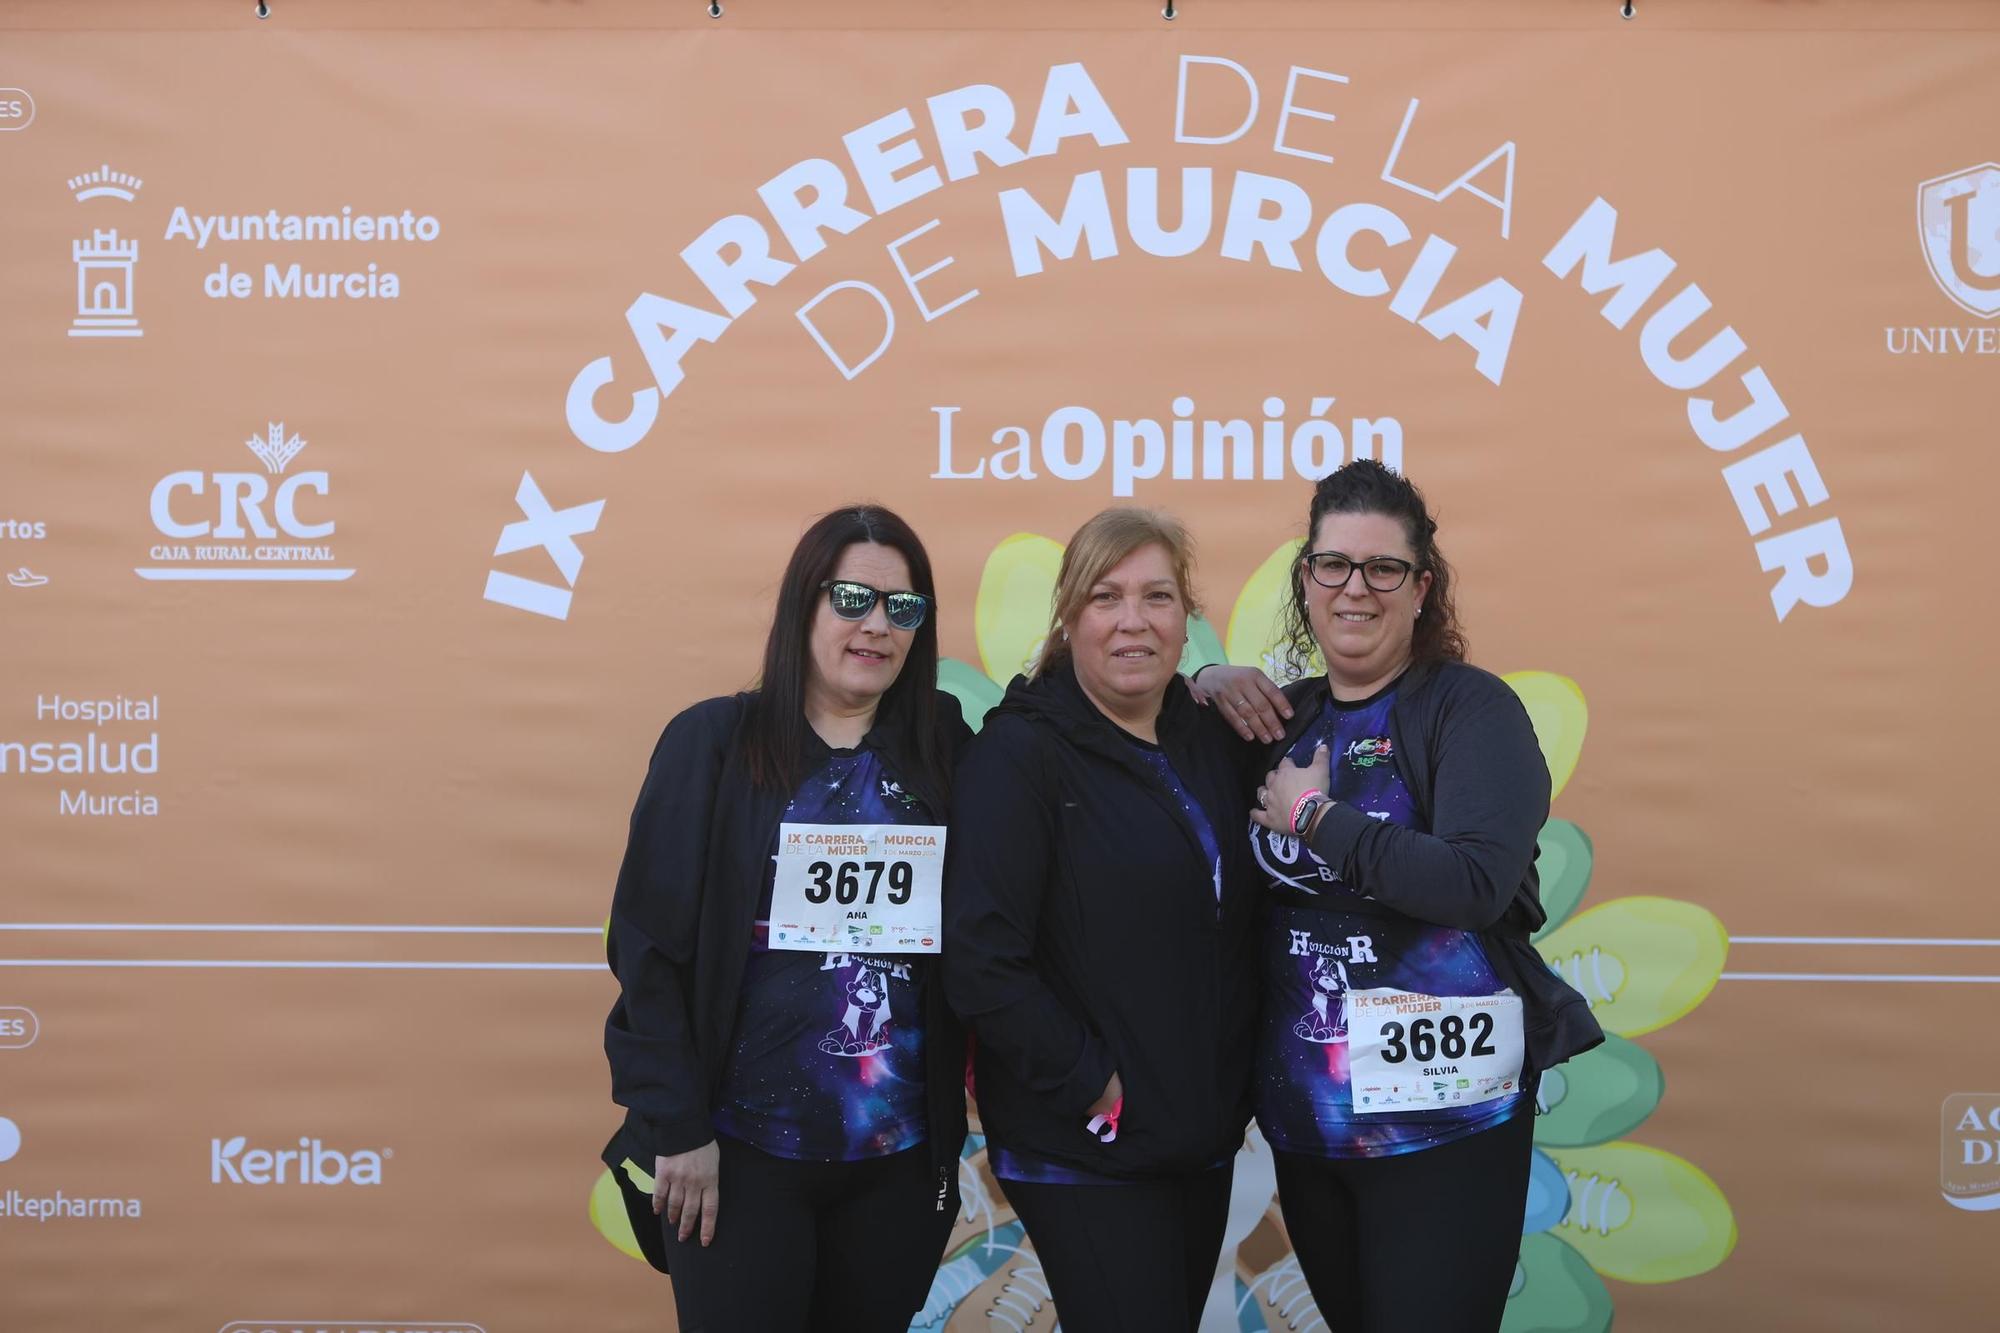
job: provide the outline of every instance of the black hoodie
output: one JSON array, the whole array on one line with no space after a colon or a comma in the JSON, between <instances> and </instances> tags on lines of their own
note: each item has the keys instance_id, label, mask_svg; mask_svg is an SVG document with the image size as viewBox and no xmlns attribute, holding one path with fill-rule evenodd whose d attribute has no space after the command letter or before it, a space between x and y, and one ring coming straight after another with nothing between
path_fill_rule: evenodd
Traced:
<instances>
[{"instance_id":1,"label":"black hoodie","mask_svg":"<svg viewBox=\"0 0 2000 1333\"><path fill-rule=\"evenodd\" d=\"M1193 825L1146 763L1137 742L1091 705L1066 662L1033 681L1016 678L973 742L956 776L948 849L944 963L945 994L976 1035L976 1095L983 1129L997 1145L1103 1175L1131 1179L1197 1170L1228 1160L1240 1145L1247 1120L1257 980L1255 937L1257 890L1244 836L1246 767L1255 757L1212 710L1199 709L1178 677L1170 686L1157 725L1160 747L1210 823L1222 858L1221 896ZM1087 1112L1116 1070L1126 1099L1115 1143L1102 1145L1085 1128Z\"/></svg>"}]
</instances>

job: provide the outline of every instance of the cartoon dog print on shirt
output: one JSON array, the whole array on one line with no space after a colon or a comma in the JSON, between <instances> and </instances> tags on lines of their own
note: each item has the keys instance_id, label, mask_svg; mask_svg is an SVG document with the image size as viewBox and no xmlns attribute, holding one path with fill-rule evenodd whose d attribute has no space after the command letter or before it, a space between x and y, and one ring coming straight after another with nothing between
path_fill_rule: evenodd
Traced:
<instances>
[{"instance_id":1,"label":"cartoon dog print on shirt","mask_svg":"<svg viewBox=\"0 0 2000 1333\"><path fill-rule=\"evenodd\" d=\"M823 1053L847 1057L859 1057L872 1054L890 1043L884 1031L892 1019L888 986L891 964L862 961L846 985L847 1005L840 1025L822 1037L818 1049Z\"/></svg>"},{"instance_id":2,"label":"cartoon dog print on shirt","mask_svg":"<svg viewBox=\"0 0 2000 1333\"><path fill-rule=\"evenodd\" d=\"M1345 1041L1348 1035L1345 997L1349 987L1346 968L1340 960L1327 954L1315 954L1310 976L1313 995L1310 1009L1294 1024L1294 1035L1319 1045Z\"/></svg>"}]
</instances>

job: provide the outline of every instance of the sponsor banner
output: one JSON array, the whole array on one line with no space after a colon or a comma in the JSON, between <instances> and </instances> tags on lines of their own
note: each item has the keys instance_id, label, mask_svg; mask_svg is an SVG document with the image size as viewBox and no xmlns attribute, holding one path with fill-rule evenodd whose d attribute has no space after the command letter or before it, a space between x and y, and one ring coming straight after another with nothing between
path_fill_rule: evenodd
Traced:
<instances>
[{"instance_id":1,"label":"sponsor banner","mask_svg":"<svg viewBox=\"0 0 2000 1333\"><path fill-rule=\"evenodd\" d=\"M619 0L217 8L101 0L89 6L0 6L0 367L0 832L0 1215L11 1257L0 1327L216 1327L238 1313L455 1314L527 1328L667 1329L672 1316L596 1154L617 1121L603 1067L604 925L637 791L660 729L686 706L755 681L783 563L813 514L868 498L910 519L935 569L940 685L976 729L1049 628L1049 592L1071 532L1107 504L1165 507L1195 534L1200 607L1184 662L1296 667L1282 633L1313 483L1344 462L1377 459L1425 487L1470 653L1522 700L1551 775L1535 949L1592 1007L1612 1039L1536 1082L1535 1153L1509 1328L1727 1327L1768 1308L1810 1327L1979 1326L1999 1128L1963 1057L1988 1045L2000 916L1980 886L1994 634L1981 612L2000 456L1988 445L2000 314L2000 140L1990 126L2000 11L1939 0L1787 6L1496 0L1208 7L942 6L761 0L679 12ZM917 1329L1051 1328L1059 1313L976 1137L959 1168L964 1204ZM1205 1330L1315 1326L1261 1138L1244 1150ZM1343 970L1395 958L1402 932L1348 919L1268 942L1320 988L1300 1001L1313 1059L1351 1060ZM876 854L806 860L799 898L837 911L839 937L928 952L942 937L912 862L923 920L872 915L904 882ZM1375 1035L1405 1044L1432 1105L1517 1080L1472 1067L1476 1013ZM1267 876L1330 901L1352 888L1285 837L1255 840ZM232 1330L479 1329L446 1321L235 1320ZM1410 750L1398 734L1335 756L1351 772L1393 772ZM185 1281L230 1253L227 1303ZM1825 1254L1870 1261L1833 1291Z\"/></svg>"}]
</instances>

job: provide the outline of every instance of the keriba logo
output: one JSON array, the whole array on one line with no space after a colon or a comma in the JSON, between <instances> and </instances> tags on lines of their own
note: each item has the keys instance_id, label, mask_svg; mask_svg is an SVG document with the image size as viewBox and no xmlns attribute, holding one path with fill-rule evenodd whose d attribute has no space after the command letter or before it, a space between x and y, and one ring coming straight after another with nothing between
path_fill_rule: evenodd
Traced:
<instances>
[{"instance_id":1,"label":"keriba logo","mask_svg":"<svg viewBox=\"0 0 2000 1333\"><path fill-rule=\"evenodd\" d=\"M277 1149L249 1148L246 1136L211 1140L211 1183L262 1186L275 1184L380 1186L385 1160L393 1157L393 1149L343 1151L329 1148L316 1138L299 1138L296 1148Z\"/></svg>"}]
</instances>

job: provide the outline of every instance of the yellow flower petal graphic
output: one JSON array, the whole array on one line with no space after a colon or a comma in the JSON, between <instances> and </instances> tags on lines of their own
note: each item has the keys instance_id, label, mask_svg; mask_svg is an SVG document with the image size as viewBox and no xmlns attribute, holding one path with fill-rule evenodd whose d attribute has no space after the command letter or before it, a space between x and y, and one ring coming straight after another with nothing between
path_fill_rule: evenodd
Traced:
<instances>
[{"instance_id":1,"label":"yellow flower petal graphic","mask_svg":"<svg viewBox=\"0 0 2000 1333\"><path fill-rule=\"evenodd\" d=\"M1547 1234L1533 1234L1522 1238L1514 1285L1506 1305L1500 1333L1604 1333L1612 1327L1613 1303L1601 1280L1577 1249Z\"/></svg>"},{"instance_id":2,"label":"yellow flower petal graphic","mask_svg":"<svg viewBox=\"0 0 2000 1333\"><path fill-rule=\"evenodd\" d=\"M1537 941L1536 947L1553 968L1588 1000L1593 1014L1604 1028L1628 1038L1670 1025L1698 1005L1715 986L1727 958L1729 936L1717 916L1696 904L1662 897L1637 896L1618 899L1588 909Z\"/></svg>"},{"instance_id":3,"label":"yellow flower petal graphic","mask_svg":"<svg viewBox=\"0 0 2000 1333\"><path fill-rule=\"evenodd\" d=\"M596 1230L622 1252L635 1259L644 1259L630 1225L617 1183L609 1169L599 1175L589 1197L587 1214ZM636 1181L642 1179L628 1161L628 1172ZM643 1187L650 1193L652 1185L651 1179L644 1179Z\"/></svg>"},{"instance_id":4,"label":"yellow flower petal graphic","mask_svg":"<svg viewBox=\"0 0 2000 1333\"><path fill-rule=\"evenodd\" d=\"M1549 1151L1570 1182L1571 1210L1551 1233L1577 1248L1601 1274L1632 1283L1660 1283L1681 1280L1715 1269L1731 1252L1738 1237L1733 1212L1721 1190L1702 1170L1676 1155L1622 1140L1599 1147Z\"/></svg>"},{"instance_id":5,"label":"yellow flower petal graphic","mask_svg":"<svg viewBox=\"0 0 2000 1333\"><path fill-rule=\"evenodd\" d=\"M1521 671L1507 674L1504 678L1526 706L1552 779L1551 799L1562 792L1577 765L1587 729L1588 709L1583 693L1574 680L1547 671Z\"/></svg>"},{"instance_id":6,"label":"yellow flower petal graphic","mask_svg":"<svg viewBox=\"0 0 2000 1333\"><path fill-rule=\"evenodd\" d=\"M1292 573L1303 544L1293 540L1280 545L1249 577L1232 611L1226 633L1227 660L1236 665L1261 667L1276 680L1285 681L1290 674L1278 669L1283 659L1279 646L1284 608L1292 596Z\"/></svg>"},{"instance_id":7,"label":"yellow flower petal graphic","mask_svg":"<svg viewBox=\"0 0 2000 1333\"><path fill-rule=\"evenodd\" d=\"M1000 542L989 556L982 575L975 607L975 632L984 672L1002 686L1024 670L1047 632L1051 613L1051 601L1063 552L1061 545L1037 534L1017 533Z\"/></svg>"}]
</instances>

